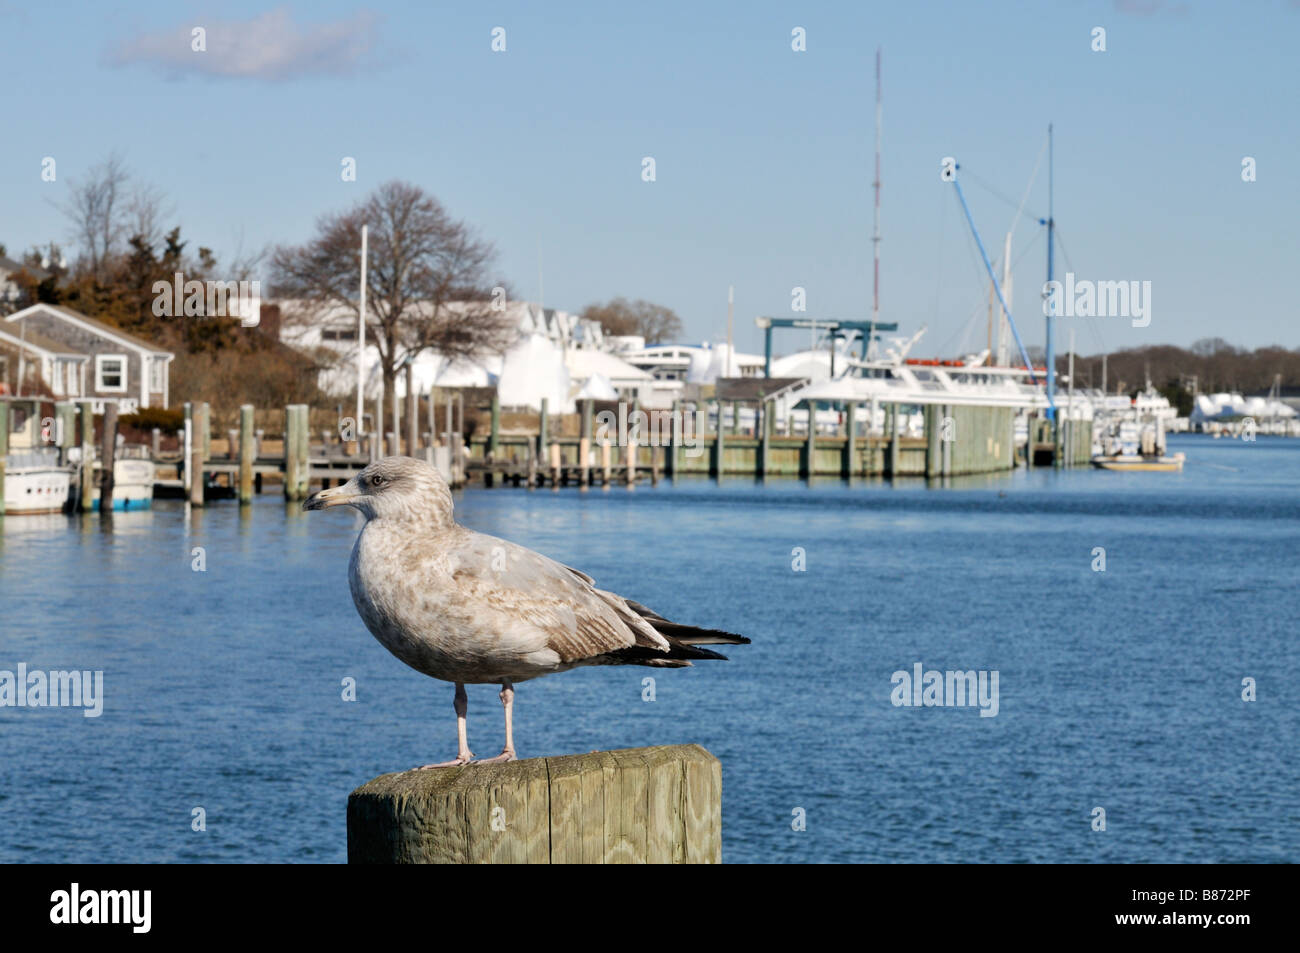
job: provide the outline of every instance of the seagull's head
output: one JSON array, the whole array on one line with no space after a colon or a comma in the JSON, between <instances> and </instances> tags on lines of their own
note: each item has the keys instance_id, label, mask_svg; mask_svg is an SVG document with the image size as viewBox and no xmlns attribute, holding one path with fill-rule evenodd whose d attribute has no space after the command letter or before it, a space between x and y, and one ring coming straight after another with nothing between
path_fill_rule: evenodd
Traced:
<instances>
[{"instance_id":1,"label":"seagull's head","mask_svg":"<svg viewBox=\"0 0 1300 953\"><path fill-rule=\"evenodd\" d=\"M306 499L302 505L305 510L325 509L341 505L351 506L363 513L367 518L417 522L429 525L450 525L452 521L453 502L447 485L437 468L423 461L404 456L393 456L371 463L344 485L318 491Z\"/></svg>"}]
</instances>

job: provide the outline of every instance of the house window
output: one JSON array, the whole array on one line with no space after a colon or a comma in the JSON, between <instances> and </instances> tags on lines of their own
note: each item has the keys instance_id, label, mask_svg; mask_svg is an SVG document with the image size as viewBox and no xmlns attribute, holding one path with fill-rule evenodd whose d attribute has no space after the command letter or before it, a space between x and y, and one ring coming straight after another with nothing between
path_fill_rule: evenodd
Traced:
<instances>
[{"instance_id":1,"label":"house window","mask_svg":"<svg viewBox=\"0 0 1300 953\"><path fill-rule=\"evenodd\" d=\"M126 381L126 359L124 355L96 355L96 390L107 392L125 392L127 388Z\"/></svg>"},{"instance_id":2,"label":"house window","mask_svg":"<svg viewBox=\"0 0 1300 953\"><path fill-rule=\"evenodd\" d=\"M55 358L50 364L51 372L50 387L53 394L59 396L63 394L63 362Z\"/></svg>"},{"instance_id":3,"label":"house window","mask_svg":"<svg viewBox=\"0 0 1300 953\"><path fill-rule=\"evenodd\" d=\"M166 362L164 358L155 357L151 359L150 366L149 389L153 393L161 393L164 389L164 381Z\"/></svg>"},{"instance_id":4,"label":"house window","mask_svg":"<svg viewBox=\"0 0 1300 953\"><path fill-rule=\"evenodd\" d=\"M80 368L77 363L69 362L65 365L66 381L66 396L78 396L79 392L78 381Z\"/></svg>"}]
</instances>

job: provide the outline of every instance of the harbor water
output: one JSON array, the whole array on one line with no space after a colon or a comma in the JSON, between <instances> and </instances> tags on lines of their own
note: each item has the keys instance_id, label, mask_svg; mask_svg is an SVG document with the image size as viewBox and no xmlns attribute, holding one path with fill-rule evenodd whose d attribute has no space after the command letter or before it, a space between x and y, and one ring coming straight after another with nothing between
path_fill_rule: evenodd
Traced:
<instances>
[{"instance_id":1,"label":"harbor water","mask_svg":"<svg viewBox=\"0 0 1300 953\"><path fill-rule=\"evenodd\" d=\"M594 575L598 583L681 621L744 633L754 644L727 648L731 660L680 670L601 666L518 685L514 732L521 757L698 741L723 762L723 859L729 862L1243 862L1300 860L1300 654L1295 645L1300 606L1300 442L1262 437L1253 443L1184 436L1169 441L1189 457L1181 474L1038 470L935 484L692 479L626 490L473 489L456 495L458 518L469 527L520 542ZM0 541L0 669L103 671L103 714L92 718L73 708L0 707L0 862L344 862L346 795L371 777L454 755L452 687L407 669L365 631L348 594L347 561L360 519L348 509L305 514L269 492L248 508L222 502L188 513L184 504L158 500L150 512L4 519ZM997 673L997 707L896 705L895 674L915 667ZM496 755L504 735L495 686L469 686L469 741L478 755Z\"/></svg>"}]
</instances>

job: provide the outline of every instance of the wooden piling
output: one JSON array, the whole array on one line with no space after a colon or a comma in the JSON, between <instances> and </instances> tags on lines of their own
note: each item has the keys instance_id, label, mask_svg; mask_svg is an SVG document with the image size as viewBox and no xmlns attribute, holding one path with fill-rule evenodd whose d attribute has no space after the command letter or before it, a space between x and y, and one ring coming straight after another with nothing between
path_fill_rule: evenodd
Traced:
<instances>
[{"instance_id":1,"label":"wooden piling","mask_svg":"<svg viewBox=\"0 0 1300 953\"><path fill-rule=\"evenodd\" d=\"M817 402L809 400L808 405L808 416L807 437L805 445L805 476L810 479L815 476L816 438L816 422Z\"/></svg>"},{"instance_id":2,"label":"wooden piling","mask_svg":"<svg viewBox=\"0 0 1300 953\"><path fill-rule=\"evenodd\" d=\"M254 486L254 460L255 456L254 421L254 405L246 404L240 406L239 451L239 502L243 505L251 504Z\"/></svg>"},{"instance_id":3,"label":"wooden piling","mask_svg":"<svg viewBox=\"0 0 1300 953\"><path fill-rule=\"evenodd\" d=\"M285 407L284 452L285 465L283 490L286 501L297 501L306 497L310 479L308 460L308 406L303 404L293 404Z\"/></svg>"},{"instance_id":4,"label":"wooden piling","mask_svg":"<svg viewBox=\"0 0 1300 953\"><path fill-rule=\"evenodd\" d=\"M10 406L8 402L0 402L0 522L4 516L6 457L8 450L8 446L10 427Z\"/></svg>"},{"instance_id":5,"label":"wooden piling","mask_svg":"<svg viewBox=\"0 0 1300 953\"><path fill-rule=\"evenodd\" d=\"M855 451L856 441L856 403L851 401L847 403L845 424L846 436L842 466L842 478L852 481L855 474L856 455Z\"/></svg>"},{"instance_id":6,"label":"wooden piling","mask_svg":"<svg viewBox=\"0 0 1300 953\"><path fill-rule=\"evenodd\" d=\"M674 745L621 750L382 775L352 792L347 805L348 861L355 864L429 863L721 863L721 765L715 757L699 745Z\"/></svg>"},{"instance_id":7,"label":"wooden piling","mask_svg":"<svg viewBox=\"0 0 1300 953\"><path fill-rule=\"evenodd\" d=\"M890 421L892 432L890 437L889 456L889 472L891 481L899 475L901 430L900 413L900 405L894 402L890 407Z\"/></svg>"},{"instance_id":8,"label":"wooden piling","mask_svg":"<svg viewBox=\"0 0 1300 953\"><path fill-rule=\"evenodd\" d=\"M80 445L81 449L80 508L82 512L89 512L93 507L94 476L93 459L93 439L94 427L92 402L80 401L79 406L81 429Z\"/></svg>"},{"instance_id":9,"label":"wooden piling","mask_svg":"<svg viewBox=\"0 0 1300 953\"><path fill-rule=\"evenodd\" d=\"M106 402L104 416L100 458L101 462L100 500L99 507L101 513L111 513L114 484L114 469L117 429L117 404L113 402Z\"/></svg>"},{"instance_id":10,"label":"wooden piling","mask_svg":"<svg viewBox=\"0 0 1300 953\"><path fill-rule=\"evenodd\" d=\"M715 401L716 417L715 436L712 459L710 467L710 475L720 479L724 472L725 441L724 406L721 401Z\"/></svg>"},{"instance_id":11,"label":"wooden piling","mask_svg":"<svg viewBox=\"0 0 1300 953\"><path fill-rule=\"evenodd\" d=\"M500 400L498 391L493 391L491 400L490 419L490 431L487 449L487 454L490 460L494 460L498 450L499 442L500 418Z\"/></svg>"},{"instance_id":12,"label":"wooden piling","mask_svg":"<svg viewBox=\"0 0 1300 953\"><path fill-rule=\"evenodd\" d=\"M582 411L581 434L579 447L580 465L580 486L587 487L590 482L590 459L593 433L594 413L594 399L588 398L583 401Z\"/></svg>"},{"instance_id":13,"label":"wooden piling","mask_svg":"<svg viewBox=\"0 0 1300 953\"><path fill-rule=\"evenodd\" d=\"M189 497L192 505L199 506L204 505L204 469L203 464L208 458L208 449L210 445L210 408L206 402L195 402L190 405L191 417L191 443L189 459L185 461L189 475Z\"/></svg>"},{"instance_id":14,"label":"wooden piling","mask_svg":"<svg viewBox=\"0 0 1300 953\"><path fill-rule=\"evenodd\" d=\"M761 428L761 438L758 469L761 476L766 476L770 469L770 444L773 428L773 413L775 409L775 402L769 402L764 394L760 394Z\"/></svg>"},{"instance_id":15,"label":"wooden piling","mask_svg":"<svg viewBox=\"0 0 1300 953\"><path fill-rule=\"evenodd\" d=\"M419 401L414 387L413 370L413 365L409 360L406 364L405 379L407 394L407 455L415 457L417 452L418 443L417 439L418 433Z\"/></svg>"}]
</instances>

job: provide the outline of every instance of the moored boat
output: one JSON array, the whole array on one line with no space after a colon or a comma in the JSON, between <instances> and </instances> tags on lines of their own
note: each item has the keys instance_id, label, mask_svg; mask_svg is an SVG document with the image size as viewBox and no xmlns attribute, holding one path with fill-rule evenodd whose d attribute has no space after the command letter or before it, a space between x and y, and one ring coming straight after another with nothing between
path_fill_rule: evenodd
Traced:
<instances>
[{"instance_id":1,"label":"moored boat","mask_svg":"<svg viewBox=\"0 0 1300 953\"><path fill-rule=\"evenodd\" d=\"M1094 456L1091 461L1093 466L1103 469L1121 471L1182 471L1186 455L1180 452L1170 456L1160 455L1145 456L1140 454L1128 455L1119 454Z\"/></svg>"},{"instance_id":2,"label":"moored boat","mask_svg":"<svg viewBox=\"0 0 1300 953\"><path fill-rule=\"evenodd\" d=\"M72 472L70 467L59 466L57 449L52 451L37 449L8 454L5 459L4 500L4 515L20 515L60 513L68 503Z\"/></svg>"}]
</instances>

